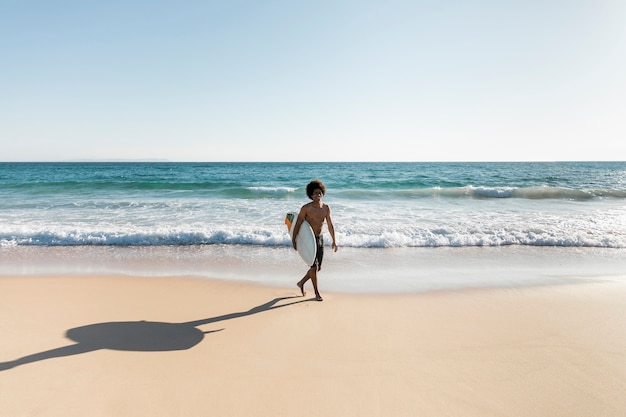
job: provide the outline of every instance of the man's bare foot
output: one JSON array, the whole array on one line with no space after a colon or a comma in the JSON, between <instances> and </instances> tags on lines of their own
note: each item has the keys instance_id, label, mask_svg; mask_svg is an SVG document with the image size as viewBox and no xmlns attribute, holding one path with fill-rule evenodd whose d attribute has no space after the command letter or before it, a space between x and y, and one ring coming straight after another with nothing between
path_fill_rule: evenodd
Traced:
<instances>
[{"instance_id":1,"label":"man's bare foot","mask_svg":"<svg viewBox=\"0 0 626 417\"><path fill-rule=\"evenodd\" d=\"M317 294L315 299L317 300L315 301L323 301L323 297L322 299L321 295Z\"/></svg>"},{"instance_id":2,"label":"man's bare foot","mask_svg":"<svg viewBox=\"0 0 626 417\"><path fill-rule=\"evenodd\" d=\"M302 283L298 282L297 285L300 289L301 293L303 297L306 295L306 290L305 292L304 285Z\"/></svg>"}]
</instances>

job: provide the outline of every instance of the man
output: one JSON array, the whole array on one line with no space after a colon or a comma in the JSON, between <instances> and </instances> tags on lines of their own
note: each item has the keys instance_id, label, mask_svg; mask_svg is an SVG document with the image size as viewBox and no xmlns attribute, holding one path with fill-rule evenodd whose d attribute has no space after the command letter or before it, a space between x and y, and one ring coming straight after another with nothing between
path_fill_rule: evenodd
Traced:
<instances>
[{"instance_id":1,"label":"man","mask_svg":"<svg viewBox=\"0 0 626 417\"><path fill-rule=\"evenodd\" d=\"M329 205L323 203L322 199L326 192L326 186L319 180L313 180L306 187L307 196L313 201L302 206L296 222L292 236L292 242L294 249L297 249L296 242L296 238L303 221L307 220L311 227L316 238L317 248L316 258L306 274L297 284L300 289L303 297L306 293L303 286L311 278L317 301L323 301L318 289L317 280L317 274L321 269L324 252L324 246L322 234L323 225L325 221L332 239L332 249L336 252L338 248L336 242L333 223L331 217L331 210Z\"/></svg>"}]
</instances>

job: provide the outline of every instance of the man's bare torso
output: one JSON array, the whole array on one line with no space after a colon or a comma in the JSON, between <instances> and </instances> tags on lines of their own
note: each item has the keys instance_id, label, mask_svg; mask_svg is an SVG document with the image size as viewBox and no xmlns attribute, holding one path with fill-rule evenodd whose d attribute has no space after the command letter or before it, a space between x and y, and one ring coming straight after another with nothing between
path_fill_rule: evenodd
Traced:
<instances>
[{"instance_id":1,"label":"man's bare torso","mask_svg":"<svg viewBox=\"0 0 626 417\"><path fill-rule=\"evenodd\" d=\"M304 219L308 221L312 228L315 235L318 236L322 234L322 228L325 220L328 215L329 211L328 205L322 203L321 206L315 202L311 202L303 206L304 214Z\"/></svg>"}]
</instances>

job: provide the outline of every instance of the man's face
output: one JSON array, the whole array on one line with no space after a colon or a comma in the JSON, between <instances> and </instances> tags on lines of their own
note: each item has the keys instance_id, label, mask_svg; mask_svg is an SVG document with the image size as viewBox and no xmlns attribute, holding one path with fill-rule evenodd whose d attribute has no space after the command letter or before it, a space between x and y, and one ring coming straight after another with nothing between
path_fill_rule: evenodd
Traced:
<instances>
[{"instance_id":1,"label":"man's face","mask_svg":"<svg viewBox=\"0 0 626 417\"><path fill-rule=\"evenodd\" d=\"M312 194L312 197L314 201L318 201L322 199L323 195L323 193L321 189L315 189Z\"/></svg>"}]
</instances>

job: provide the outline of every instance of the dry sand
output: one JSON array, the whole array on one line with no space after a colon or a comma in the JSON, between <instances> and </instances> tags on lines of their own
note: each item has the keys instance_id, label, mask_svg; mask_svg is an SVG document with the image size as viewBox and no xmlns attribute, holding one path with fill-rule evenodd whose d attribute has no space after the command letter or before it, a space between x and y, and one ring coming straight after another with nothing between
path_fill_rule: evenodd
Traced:
<instances>
[{"instance_id":1,"label":"dry sand","mask_svg":"<svg viewBox=\"0 0 626 417\"><path fill-rule=\"evenodd\" d=\"M298 296L297 287L287 289L202 279L108 276L50 277L0 277L0 416L130 416L316 416L535 416L623 416L626 403L626 286L622 280L570 285L394 295L324 293L325 302L317 302Z\"/></svg>"}]
</instances>

